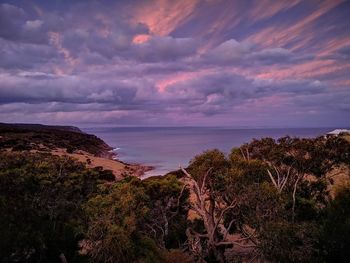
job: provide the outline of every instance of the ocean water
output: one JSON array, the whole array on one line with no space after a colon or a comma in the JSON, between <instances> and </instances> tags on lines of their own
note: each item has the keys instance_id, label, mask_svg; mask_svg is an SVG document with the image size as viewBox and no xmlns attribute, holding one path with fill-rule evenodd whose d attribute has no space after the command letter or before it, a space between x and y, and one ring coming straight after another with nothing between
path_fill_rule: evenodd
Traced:
<instances>
[{"instance_id":1,"label":"ocean water","mask_svg":"<svg viewBox=\"0 0 350 263\"><path fill-rule=\"evenodd\" d=\"M286 135L308 138L323 135L333 129L330 128L305 128L265 129L242 129L226 128L204 127L120 127L114 128L87 128L83 131L94 134L101 138L111 146L117 149L118 159L131 163L139 163L153 166L155 169L146 173L145 177L157 175L162 175L170 171L178 169L179 165L186 167L191 159L196 155L206 150L216 148L228 154L233 147L234 147L250 141L254 138L272 137L276 139Z\"/></svg>"}]
</instances>

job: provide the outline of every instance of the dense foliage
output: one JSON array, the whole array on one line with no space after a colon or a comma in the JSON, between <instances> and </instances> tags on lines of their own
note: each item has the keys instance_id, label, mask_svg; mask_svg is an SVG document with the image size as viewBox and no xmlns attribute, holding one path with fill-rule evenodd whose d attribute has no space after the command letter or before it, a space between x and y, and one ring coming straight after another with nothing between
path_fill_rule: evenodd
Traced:
<instances>
[{"instance_id":1,"label":"dense foliage","mask_svg":"<svg viewBox=\"0 0 350 263\"><path fill-rule=\"evenodd\" d=\"M47 154L1 150L0 155L0 262L181 262L239 262L243 261L272 262L347 262L350 255L350 187L345 180L340 186L337 178L328 174L342 167L345 177L349 179L350 143L338 137L328 138L302 139L285 137L276 141L270 138L255 140L238 148L234 148L228 156L218 150L207 151L195 157L188 167L171 175L143 180L130 176L117 183L109 172L98 169L88 169L85 165L65 156L60 157Z\"/></svg>"},{"instance_id":2,"label":"dense foliage","mask_svg":"<svg viewBox=\"0 0 350 263\"><path fill-rule=\"evenodd\" d=\"M324 220L322 222L320 236L321 249L322 255L327 262L348 262L350 257L350 193L350 189L349 185L348 185L339 189L334 199L327 206L325 210Z\"/></svg>"},{"instance_id":3,"label":"dense foliage","mask_svg":"<svg viewBox=\"0 0 350 263\"><path fill-rule=\"evenodd\" d=\"M97 192L101 174L98 171L87 169L83 165L65 157L60 158L56 156L45 154L11 153L1 152L0 173L0 227L0 257L3 262L54 262L62 252L69 258L77 258L77 243L84 231L85 224L82 204Z\"/></svg>"},{"instance_id":4,"label":"dense foliage","mask_svg":"<svg viewBox=\"0 0 350 263\"><path fill-rule=\"evenodd\" d=\"M62 262L62 257L69 262L125 262L136 261L142 258L142 262L164 262L169 253L181 253L175 251L166 253L165 248L178 248L186 239L185 233L187 218L186 201L189 194L175 177L168 177L142 181L132 177L116 183L113 177L107 176L108 172L100 169L87 169L85 165L67 157L59 157L48 154L23 152L23 153L3 151L0 155L0 231L0 256L1 262Z\"/></svg>"},{"instance_id":5,"label":"dense foliage","mask_svg":"<svg viewBox=\"0 0 350 263\"><path fill-rule=\"evenodd\" d=\"M238 148L234 148L228 158L218 150L208 151L194 158L184 172L194 185L193 191L197 197L191 206L203 223L201 228L191 228L190 238L197 241L196 246L189 247L190 251L200 259L210 262L226 262L230 256L232 260L242 260L242 253L234 253L235 247L244 249L246 259L254 258L276 262L331 262L335 255L339 262L346 262L347 254L346 249L349 245L349 237L348 221L350 220L348 203L349 191L343 190L333 201L330 192L334 179L326 175L341 165L350 166L350 144L341 138L327 138L304 139L285 137L276 141L270 138L255 140ZM349 169L346 169L346 178L350 179ZM339 224L340 231L336 231L335 222Z\"/></svg>"},{"instance_id":6,"label":"dense foliage","mask_svg":"<svg viewBox=\"0 0 350 263\"><path fill-rule=\"evenodd\" d=\"M90 223L87 235L88 242L88 246L92 248L88 253L92 258L94 262L132 262L142 258L142 262L163 262L162 252L159 250L167 248L176 248L186 240L185 234L186 222L185 194L180 195L182 187L179 181L174 177L168 177L141 181L135 178L129 178L103 190L100 194L93 198L87 203L86 208L90 217Z\"/></svg>"}]
</instances>

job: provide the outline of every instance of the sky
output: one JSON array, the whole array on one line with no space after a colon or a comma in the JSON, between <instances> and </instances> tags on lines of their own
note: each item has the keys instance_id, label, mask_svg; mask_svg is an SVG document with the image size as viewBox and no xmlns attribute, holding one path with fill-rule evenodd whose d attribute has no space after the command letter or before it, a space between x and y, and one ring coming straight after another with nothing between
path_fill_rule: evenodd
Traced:
<instances>
[{"instance_id":1,"label":"sky","mask_svg":"<svg viewBox=\"0 0 350 263\"><path fill-rule=\"evenodd\" d=\"M75 125L82 127L107 126L219 126L242 127L350 127L350 0L331 0L327 1L311 0L150 0L100 1L42 0L0 1L0 122L35 123Z\"/></svg>"}]
</instances>

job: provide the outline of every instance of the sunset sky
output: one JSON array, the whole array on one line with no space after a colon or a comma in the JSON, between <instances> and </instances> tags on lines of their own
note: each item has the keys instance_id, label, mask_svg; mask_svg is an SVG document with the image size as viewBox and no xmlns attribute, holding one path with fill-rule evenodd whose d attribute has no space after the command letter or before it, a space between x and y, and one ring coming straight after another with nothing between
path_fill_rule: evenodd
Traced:
<instances>
[{"instance_id":1,"label":"sunset sky","mask_svg":"<svg viewBox=\"0 0 350 263\"><path fill-rule=\"evenodd\" d=\"M90 1L24 0L20 1L0 1L0 122L21 122L77 125L82 127L99 126L221 126L244 127L350 127L350 1L282 0L245 0L239 1L225 0Z\"/></svg>"}]
</instances>

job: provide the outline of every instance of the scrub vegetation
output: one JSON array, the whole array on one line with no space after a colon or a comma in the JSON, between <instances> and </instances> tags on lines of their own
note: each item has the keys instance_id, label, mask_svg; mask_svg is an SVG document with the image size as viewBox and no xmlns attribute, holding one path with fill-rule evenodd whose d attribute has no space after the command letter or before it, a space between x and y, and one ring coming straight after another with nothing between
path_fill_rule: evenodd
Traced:
<instances>
[{"instance_id":1,"label":"scrub vegetation","mask_svg":"<svg viewBox=\"0 0 350 263\"><path fill-rule=\"evenodd\" d=\"M155 177L141 180L133 175L118 181L107 171L91 168L67 156L56 156L49 153L10 149L7 141L2 141L0 155L0 262L187 262L347 262L350 255L350 185L345 181L337 182L337 168L342 167L343 176L349 177L350 153L350 143L340 137L305 139L286 137L276 140L269 138L254 140L237 148L233 148L230 154L226 155L218 150L210 150L194 157L188 166L162 177ZM37 134L30 132L30 140L41 134L53 144L57 144L60 137L58 130L49 135L41 131ZM78 139L83 133L74 132ZM13 133L14 138L22 133ZM79 142L73 147L81 147Z\"/></svg>"}]
</instances>

